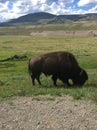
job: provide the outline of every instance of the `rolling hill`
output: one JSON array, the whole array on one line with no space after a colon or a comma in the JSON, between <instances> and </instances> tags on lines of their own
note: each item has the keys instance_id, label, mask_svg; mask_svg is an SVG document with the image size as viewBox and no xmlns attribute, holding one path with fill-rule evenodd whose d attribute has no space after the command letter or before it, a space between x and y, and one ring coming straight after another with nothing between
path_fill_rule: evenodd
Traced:
<instances>
[{"instance_id":1,"label":"rolling hill","mask_svg":"<svg viewBox=\"0 0 97 130\"><path fill-rule=\"evenodd\" d=\"M5 26L20 25L37 25L52 24L58 24L71 22L80 21L93 21L97 20L97 13L86 14L70 15L54 15L49 13L41 12L37 12L39 13L28 14L24 16L22 16L16 19L12 19L12 20L6 22L0 23L0 26Z\"/></svg>"}]
</instances>

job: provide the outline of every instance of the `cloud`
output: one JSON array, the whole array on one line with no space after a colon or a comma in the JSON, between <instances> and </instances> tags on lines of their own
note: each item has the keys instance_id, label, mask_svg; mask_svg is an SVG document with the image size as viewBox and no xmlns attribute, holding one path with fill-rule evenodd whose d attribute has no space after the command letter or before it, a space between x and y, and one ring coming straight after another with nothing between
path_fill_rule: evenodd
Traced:
<instances>
[{"instance_id":1,"label":"cloud","mask_svg":"<svg viewBox=\"0 0 97 130\"><path fill-rule=\"evenodd\" d=\"M31 4L31 3L23 1L24 0L18 0L20 1L16 0L18 1L15 0L14 2L11 0L7 1L5 1L1 2L0 0L0 20L3 21L8 20L6 19L11 19L16 18L22 15L25 15L28 11L29 13L29 10L31 7L30 8Z\"/></svg>"},{"instance_id":2,"label":"cloud","mask_svg":"<svg viewBox=\"0 0 97 130\"><path fill-rule=\"evenodd\" d=\"M88 13L97 13L97 5L93 7L94 8L89 9Z\"/></svg>"},{"instance_id":3,"label":"cloud","mask_svg":"<svg viewBox=\"0 0 97 130\"><path fill-rule=\"evenodd\" d=\"M90 12L94 12L92 11L97 12L97 6L96 8L97 2L97 0L0 0L0 21L4 21L10 19L16 18L26 14L38 12L46 12L59 15L62 14L70 14L87 13L88 11ZM91 3L95 5L93 6L87 10L84 9L84 6L90 4L91 4Z\"/></svg>"},{"instance_id":4,"label":"cloud","mask_svg":"<svg viewBox=\"0 0 97 130\"><path fill-rule=\"evenodd\" d=\"M97 4L97 0L81 0L78 2L78 6L84 6L90 4Z\"/></svg>"},{"instance_id":5,"label":"cloud","mask_svg":"<svg viewBox=\"0 0 97 130\"><path fill-rule=\"evenodd\" d=\"M65 5L69 3L71 3L75 0L58 0L58 3L62 5Z\"/></svg>"},{"instance_id":6,"label":"cloud","mask_svg":"<svg viewBox=\"0 0 97 130\"><path fill-rule=\"evenodd\" d=\"M72 0L67 1L69 0L13 0L15 1L11 0L0 0L0 17L1 21L9 19L16 18L18 17L29 13L39 12L43 11L41 12L47 12L55 14L58 14L65 13L64 8L67 3L70 3L74 1Z\"/></svg>"}]
</instances>

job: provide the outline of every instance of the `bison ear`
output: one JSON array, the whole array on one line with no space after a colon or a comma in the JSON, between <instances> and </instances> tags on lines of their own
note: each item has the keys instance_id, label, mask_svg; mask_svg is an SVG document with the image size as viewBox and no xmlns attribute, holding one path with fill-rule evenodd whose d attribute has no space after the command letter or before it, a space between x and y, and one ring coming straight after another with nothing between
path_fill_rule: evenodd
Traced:
<instances>
[{"instance_id":1,"label":"bison ear","mask_svg":"<svg viewBox=\"0 0 97 130\"><path fill-rule=\"evenodd\" d=\"M83 74L83 70L81 70L79 74L81 76Z\"/></svg>"}]
</instances>

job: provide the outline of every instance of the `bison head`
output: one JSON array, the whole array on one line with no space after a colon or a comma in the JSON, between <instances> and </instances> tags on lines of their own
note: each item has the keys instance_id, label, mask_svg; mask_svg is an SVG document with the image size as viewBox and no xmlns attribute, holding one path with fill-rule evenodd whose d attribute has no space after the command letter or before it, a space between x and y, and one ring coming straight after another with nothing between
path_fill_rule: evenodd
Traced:
<instances>
[{"instance_id":1,"label":"bison head","mask_svg":"<svg viewBox=\"0 0 97 130\"><path fill-rule=\"evenodd\" d=\"M77 75L73 80L74 85L76 85L80 86L84 85L85 81L88 80L88 76L85 70L84 70L80 68L80 71Z\"/></svg>"}]
</instances>

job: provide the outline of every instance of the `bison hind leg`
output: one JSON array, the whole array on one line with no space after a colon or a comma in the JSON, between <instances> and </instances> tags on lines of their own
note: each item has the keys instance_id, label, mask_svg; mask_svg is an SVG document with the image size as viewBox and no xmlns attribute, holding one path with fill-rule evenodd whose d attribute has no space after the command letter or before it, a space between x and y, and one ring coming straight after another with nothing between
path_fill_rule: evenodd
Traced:
<instances>
[{"instance_id":1,"label":"bison hind leg","mask_svg":"<svg viewBox=\"0 0 97 130\"><path fill-rule=\"evenodd\" d=\"M31 76L32 84L35 85L35 78L32 74Z\"/></svg>"},{"instance_id":2,"label":"bison hind leg","mask_svg":"<svg viewBox=\"0 0 97 130\"><path fill-rule=\"evenodd\" d=\"M35 78L38 82L40 86L41 85L40 78L39 80L40 74L31 74L31 76L32 84L35 85Z\"/></svg>"},{"instance_id":3,"label":"bison hind leg","mask_svg":"<svg viewBox=\"0 0 97 130\"><path fill-rule=\"evenodd\" d=\"M40 75L39 74L36 78L39 84L40 85L41 85L40 78L39 79Z\"/></svg>"}]
</instances>

